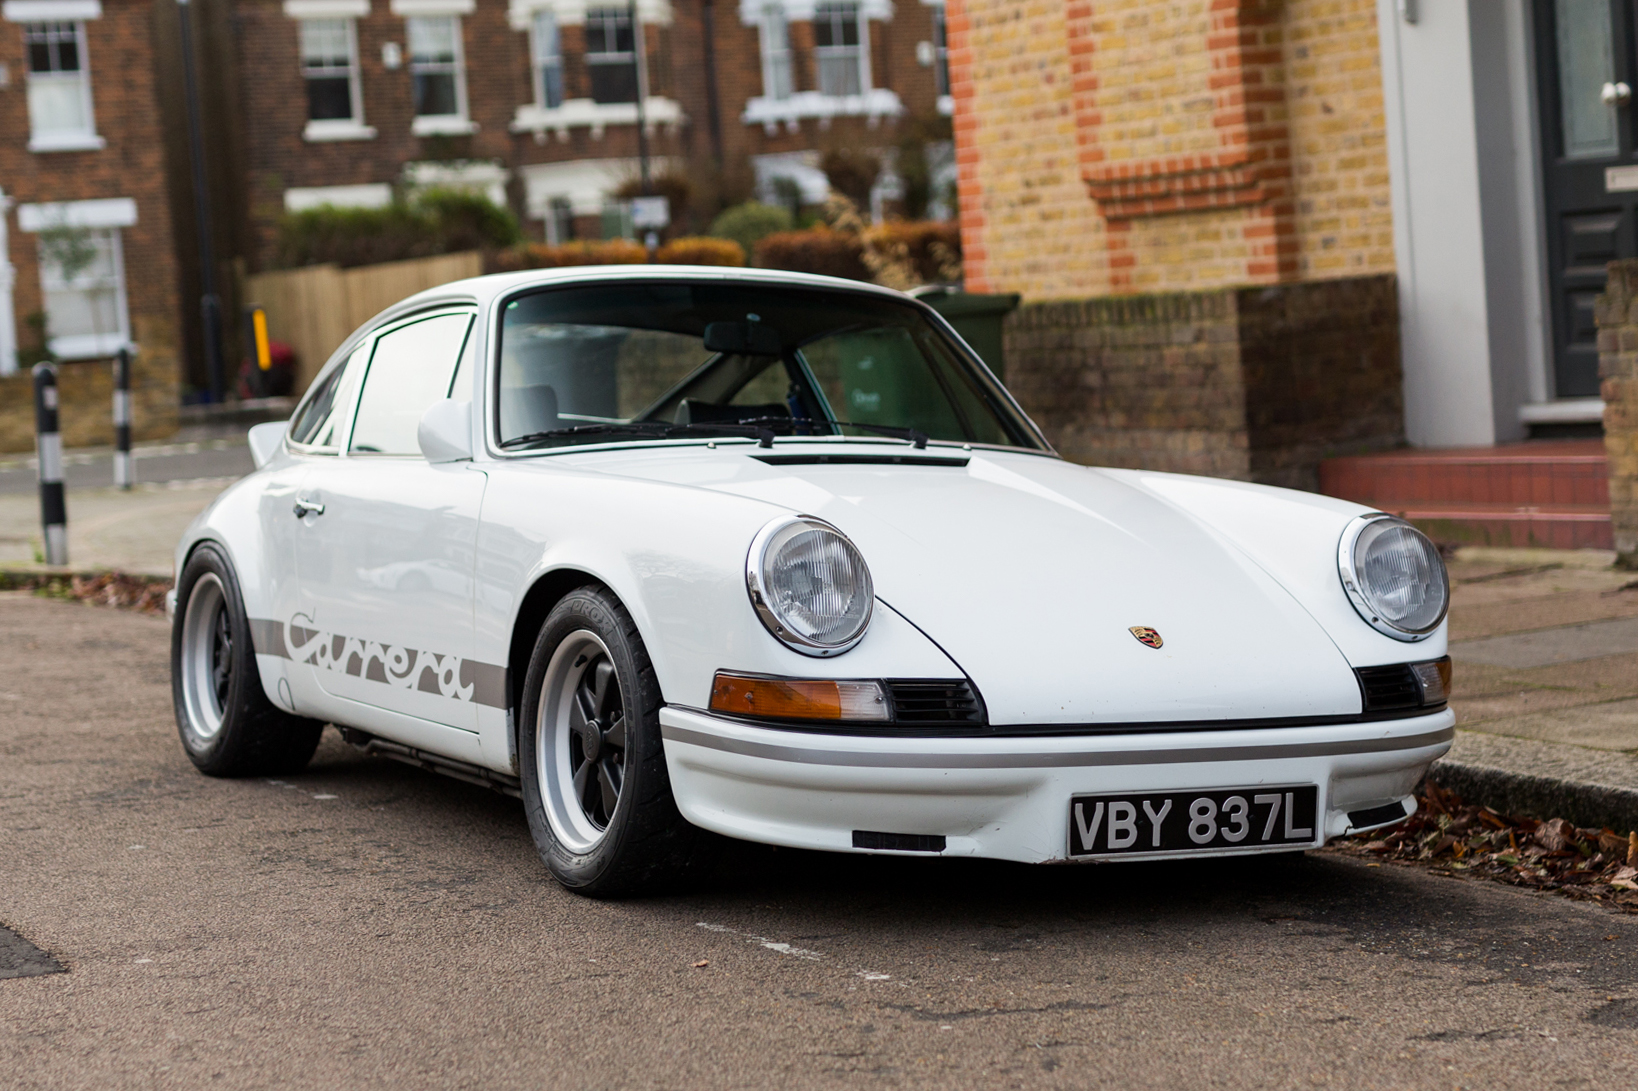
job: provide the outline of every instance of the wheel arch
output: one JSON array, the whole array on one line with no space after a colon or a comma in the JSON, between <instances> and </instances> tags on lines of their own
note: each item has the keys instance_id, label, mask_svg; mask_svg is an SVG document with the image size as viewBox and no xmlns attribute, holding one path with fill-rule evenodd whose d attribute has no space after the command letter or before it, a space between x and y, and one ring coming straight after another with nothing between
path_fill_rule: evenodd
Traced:
<instances>
[{"instance_id":1,"label":"wheel arch","mask_svg":"<svg viewBox=\"0 0 1638 1091\"><path fill-rule=\"evenodd\" d=\"M511 751L516 754L516 737L518 713L521 707L522 689L536 639L545 620L557 603L575 589L587 586L607 587L607 582L583 569L566 567L552 570L540 575L525 594L513 623L507 654L506 695L508 713L512 723Z\"/></svg>"}]
</instances>

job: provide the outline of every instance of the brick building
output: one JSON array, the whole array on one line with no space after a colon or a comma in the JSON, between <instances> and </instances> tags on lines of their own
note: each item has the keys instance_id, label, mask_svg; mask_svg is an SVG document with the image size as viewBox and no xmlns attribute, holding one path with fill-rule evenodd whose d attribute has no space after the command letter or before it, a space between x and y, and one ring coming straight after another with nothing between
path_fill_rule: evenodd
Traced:
<instances>
[{"instance_id":1,"label":"brick building","mask_svg":"<svg viewBox=\"0 0 1638 1091\"><path fill-rule=\"evenodd\" d=\"M112 442L110 357L124 345L135 345L135 428L138 436L164 435L175 428L178 399L178 274L155 67L156 12L150 0L7 0L0 9L0 227L0 450L29 449L33 444L32 391L26 367L46 346L59 361L67 443Z\"/></svg>"},{"instance_id":2,"label":"brick building","mask_svg":"<svg viewBox=\"0 0 1638 1091\"><path fill-rule=\"evenodd\" d=\"M1594 309L1610 259L1638 257L1638 114L1630 101L1638 76L1638 31L1623 0L950 0L948 20L964 251L969 286L1026 296L1009 345L1009 379L1062 417L1077 457L1317 486L1317 458L1394 446L1471 449L1556 434L1597 437L1602 413ZM1463 504L1499 504L1493 522L1527 520L1557 503L1565 520L1601 525L1587 541L1608 539L1608 505L1557 489L1554 464L1538 450L1470 455L1435 501L1458 522ZM1522 475L1547 484L1524 490L1459 483ZM1326 335L1349 328L1358 350L1351 359ZM1206 375L1205 399L1184 374ZM1122 333L1095 324L1115 315ZM1326 358L1322 375L1303 362Z\"/></svg>"},{"instance_id":3,"label":"brick building","mask_svg":"<svg viewBox=\"0 0 1638 1091\"><path fill-rule=\"evenodd\" d=\"M686 175L700 203L784 191L775 180L786 177L808 202L823 200L826 181L817 164L824 148L891 149L907 122L938 118L950 110L943 61L943 3L878 1L750 0L737 4L692 0L599 3L595 0L234 0L230 30L234 72L217 78L237 104L237 152L245 218L241 247L252 270L267 264L281 214L323 204L379 207L401 192L438 184L479 190L513 206L537 238L597 237L621 228L609 195L638 175L638 95L655 171ZM930 154L954 182L953 151L935 141ZM877 189L893 196L890 171Z\"/></svg>"}]
</instances>

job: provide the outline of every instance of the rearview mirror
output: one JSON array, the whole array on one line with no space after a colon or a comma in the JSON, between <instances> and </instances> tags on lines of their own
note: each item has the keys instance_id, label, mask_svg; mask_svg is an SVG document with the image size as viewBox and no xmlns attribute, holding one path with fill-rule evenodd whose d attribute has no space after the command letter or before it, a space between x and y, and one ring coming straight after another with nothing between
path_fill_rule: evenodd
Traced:
<instances>
[{"instance_id":1,"label":"rearview mirror","mask_svg":"<svg viewBox=\"0 0 1638 1091\"><path fill-rule=\"evenodd\" d=\"M763 356L779 356L783 352L778 330L758 322L724 322L708 323L704 332L704 346L708 352Z\"/></svg>"},{"instance_id":2,"label":"rearview mirror","mask_svg":"<svg viewBox=\"0 0 1638 1091\"><path fill-rule=\"evenodd\" d=\"M423 455L430 463L444 463L471 459L473 454L470 421L471 401L445 399L434 403L423 415L417 429L418 444Z\"/></svg>"}]
</instances>

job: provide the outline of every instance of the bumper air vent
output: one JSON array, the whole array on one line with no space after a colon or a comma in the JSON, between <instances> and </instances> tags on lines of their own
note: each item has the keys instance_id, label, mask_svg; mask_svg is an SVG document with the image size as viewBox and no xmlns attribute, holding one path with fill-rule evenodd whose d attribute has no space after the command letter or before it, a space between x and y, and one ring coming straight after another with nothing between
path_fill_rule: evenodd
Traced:
<instances>
[{"instance_id":1,"label":"bumper air vent","mask_svg":"<svg viewBox=\"0 0 1638 1091\"><path fill-rule=\"evenodd\" d=\"M1449 662L1447 658L1420 664L1399 664L1359 668L1355 671L1363 696L1365 713L1404 711L1440 706L1446 703L1449 681Z\"/></svg>"},{"instance_id":2,"label":"bumper air vent","mask_svg":"<svg viewBox=\"0 0 1638 1091\"><path fill-rule=\"evenodd\" d=\"M987 723L987 714L982 700L970 682L964 679L951 680L889 679L886 683L892 698L895 723L925 727L981 726Z\"/></svg>"},{"instance_id":3,"label":"bumper air vent","mask_svg":"<svg viewBox=\"0 0 1638 1091\"><path fill-rule=\"evenodd\" d=\"M944 852L947 838L943 835L923 835L854 830L852 834L852 846L859 849L935 853Z\"/></svg>"}]
</instances>

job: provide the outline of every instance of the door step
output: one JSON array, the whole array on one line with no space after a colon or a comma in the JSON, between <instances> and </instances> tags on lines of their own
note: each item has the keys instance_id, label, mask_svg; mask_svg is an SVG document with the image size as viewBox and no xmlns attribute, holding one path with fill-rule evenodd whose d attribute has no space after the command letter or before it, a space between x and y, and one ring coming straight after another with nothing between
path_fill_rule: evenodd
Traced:
<instances>
[{"instance_id":1,"label":"door step","mask_svg":"<svg viewBox=\"0 0 1638 1091\"><path fill-rule=\"evenodd\" d=\"M1605 449L1601 440L1535 442L1484 448L1400 451L1325 460L1320 467L1320 492L1375 507L1414 522L1437 541L1490 546L1613 549Z\"/></svg>"}]
</instances>

